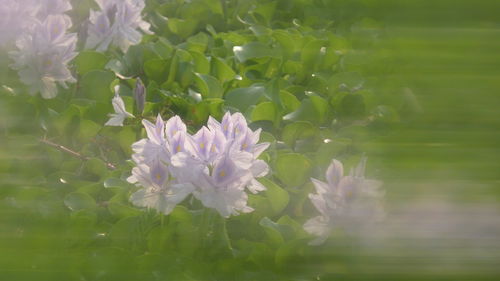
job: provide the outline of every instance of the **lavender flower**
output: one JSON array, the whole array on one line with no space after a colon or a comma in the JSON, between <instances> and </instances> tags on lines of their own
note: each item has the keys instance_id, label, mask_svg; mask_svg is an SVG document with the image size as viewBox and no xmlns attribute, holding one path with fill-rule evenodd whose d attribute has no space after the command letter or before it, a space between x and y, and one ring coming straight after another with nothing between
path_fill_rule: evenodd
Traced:
<instances>
[{"instance_id":1,"label":"lavender flower","mask_svg":"<svg viewBox=\"0 0 500 281\"><path fill-rule=\"evenodd\" d=\"M16 42L18 50L10 53L15 62L10 66L19 71L20 80L25 84L30 86L30 93L33 94L40 92L43 98L54 98L57 94L57 83L66 88L66 82L76 82L66 65L76 56L75 48L76 44L76 34L72 33L66 34L67 29L71 27L71 22L68 16L62 15L50 15L43 21L37 21L31 31L20 37Z\"/></svg>"},{"instance_id":2,"label":"lavender flower","mask_svg":"<svg viewBox=\"0 0 500 281\"><path fill-rule=\"evenodd\" d=\"M118 46L125 53L130 46L137 44L141 41L142 35L139 31L140 29L145 33L150 33L149 29L150 24L142 20L141 13L145 5L143 0L124 0L120 1L116 0L96 0L100 8L100 11L91 11L89 19L90 23L88 29L88 36L86 44L86 48L96 48L98 52L107 50L110 45Z\"/></svg>"},{"instance_id":3,"label":"lavender flower","mask_svg":"<svg viewBox=\"0 0 500 281\"><path fill-rule=\"evenodd\" d=\"M159 114L154 124L146 120L142 122L146 130L148 138L140 140L132 145L133 152L132 159L138 165L132 169L132 176L128 178L128 181L142 187L142 188L130 196L130 200L135 206L152 208L165 214L170 213L174 207L193 191L194 187L188 182L181 182L171 173L170 160L171 154L170 147L175 146L184 147L180 137L186 134L186 125L177 117L173 117L165 123Z\"/></svg>"},{"instance_id":4,"label":"lavender flower","mask_svg":"<svg viewBox=\"0 0 500 281\"><path fill-rule=\"evenodd\" d=\"M133 183L143 187L131 195L130 200L135 206L152 208L166 215L172 211L176 205L183 201L193 190L195 188L189 183L179 183L171 179L168 170L164 164L158 163L152 166L141 164L133 168L132 175L127 180L131 183Z\"/></svg>"},{"instance_id":5,"label":"lavender flower","mask_svg":"<svg viewBox=\"0 0 500 281\"><path fill-rule=\"evenodd\" d=\"M245 152L237 151L228 146L226 150L217 157L211 164L205 165L198 159L190 157L185 154L178 154L172 158L172 163L175 167L184 171L184 172L191 171L191 179L189 180L196 188L193 193L195 197L201 201L205 207L216 209L222 217L228 217L231 215L236 215L241 212L245 213L253 211L252 207L247 206L248 197L244 190L253 178L252 174L248 171L252 164L252 154Z\"/></svg>"},{"instance_id":6,"label":"lavender flower","mask_svg":"<svg viewBox=\"0 0 500 281\"><path fill-rule=\"evenodd\" d=\"M157 163L169 163L170 159L170 154L166 148L167 144L167 140L165 134L165 123L159 114L154 125L153 123L143 119L142 123L146 130L148 138L147 139L143 139L133 144L132 147L134 153L131 158L138 164L145 164L149 166L154 165Z\"/></svg>"},{"instance_id":7,"label":"lavender flower","mask_svg":"<svg viewBox=\"0 0 500 281\"><path fill-rule=\"evenodd\" d=\"M310 200L321 215L307 221L304 225L304 229L309 233L319 237L309 243L315 245L323 243L328 237L334 227L343 227L349 229L355 228L362 225L380 218L383 212L380 203L383 194L380 190L381 182L374 180L365 179L364 174L366 162L366 158L364 156L357 167L344 177L343 164L337 160L333 159L326 172L326 177L327 183L315 179L311 179L316 189L316 194L309 194Z\"/></svg>"}]
</instances>

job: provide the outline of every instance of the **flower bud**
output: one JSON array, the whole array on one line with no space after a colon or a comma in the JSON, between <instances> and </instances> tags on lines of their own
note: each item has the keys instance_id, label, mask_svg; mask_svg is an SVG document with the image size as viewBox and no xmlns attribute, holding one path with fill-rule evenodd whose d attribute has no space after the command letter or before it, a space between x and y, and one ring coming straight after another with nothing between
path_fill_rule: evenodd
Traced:
<instances>
[{"instance_id":1,"label":"flower bud","mask_svg":"<svg viewBox=\"0 0 500 281\"><path fill-rule=\"evenodd\" d=\"M137 112L139 115L143 113L145 102L146 94L146 90L144 85L140 78L138 77L136 81L136 84L134 90L134 96Z\"/></svg>"}]
</instances>

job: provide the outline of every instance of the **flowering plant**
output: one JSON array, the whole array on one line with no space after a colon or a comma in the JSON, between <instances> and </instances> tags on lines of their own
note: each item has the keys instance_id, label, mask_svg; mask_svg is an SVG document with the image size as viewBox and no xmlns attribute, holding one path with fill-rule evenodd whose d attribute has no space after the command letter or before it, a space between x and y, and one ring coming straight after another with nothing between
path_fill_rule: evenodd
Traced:
<instances>
[{"instance_id":1,"label":"flowering plant","mask_svg":"<svg viewBox=\"0 0 500 281\"><path fill-rule=\"evenodd\" d=\"M358 165L352 165L365 153L371 157L369 163L377 163L377 155L365 145L367 140L389 130L399 119L398 112L384 97L386 89L366 80L350 64L359 51L354 49L350 39L337 30L318 28L332 23L318 19L316 23L306 22L300 1L283 2L194 0L190 1L126 0L65 1L60 0L0 0L0 32L0 38L7 67L0 75L0 125L14 116L21 127L4 129L7 143L22 145L30 141L19 156L0 163L0 173L15 182L17 173L27 173L29 181L20 189L29 195L7 191L0 203L35 210L22 216L54 221L59 235L39 235L43 237L57 237L54 252L66 253L78 248L77 258L66 261L71 272L68 276L50 276L47 280L249 280L272 278L278 280L316 279L329 269L330 260L317 258L320 243L329 252L331 245L354 237L378 221L383 215L381 182L366 177L377 173L363 156ZM30 169L15 169L10 166L27 159L33 162ZM323 1L317 1L329 15L336 10ZM59 272L39 263L40 272ZM23 205L25 198L35 198L37 203ZM17 134L20 138L10 139L10 134ZM27 261L40 262L32 257Z\"/></svg>"}]
</instances>

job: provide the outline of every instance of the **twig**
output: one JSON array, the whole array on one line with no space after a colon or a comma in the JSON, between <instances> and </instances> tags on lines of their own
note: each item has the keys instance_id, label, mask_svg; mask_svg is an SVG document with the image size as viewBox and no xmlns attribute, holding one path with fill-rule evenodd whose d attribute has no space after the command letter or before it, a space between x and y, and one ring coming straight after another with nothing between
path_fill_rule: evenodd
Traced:
<instances>
[{"instance_id":1,"label":"twig","mask_svg":"<svg viewBox=\"0 0 500 281\"><path fill-rule=\"evenodd\" d=\"M62 145L53 142L46 139L40 139L40 142L46 145L50 146L68 154L69 154L74 157L78 158L84 161L86 161L90 159L90 157L85 156L78 152L72 150ZM111 163L105 161L107 168L113 170L117 168Z\"/></svg>"}]
</instances>

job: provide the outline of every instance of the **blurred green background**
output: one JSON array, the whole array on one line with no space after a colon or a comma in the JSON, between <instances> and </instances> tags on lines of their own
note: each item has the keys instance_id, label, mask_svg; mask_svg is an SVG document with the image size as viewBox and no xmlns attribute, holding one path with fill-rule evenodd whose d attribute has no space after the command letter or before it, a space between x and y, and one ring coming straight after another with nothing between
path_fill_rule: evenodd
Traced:
<instances>
[{"instance_id":1,"label":"blurred green background","mask_svg":"<svg viewBox=\"0 0 500 281\"><path fill-rule=\"evenodd\" d=\"M384 24L386 35L377 47L387 54L389 66L396 69L395 73L382 78L393 83L400 83L415 95L421 111L412 121L382 138L366 144L367 155L372 155L370 166L378 168L378 177L384 180L389 206L387 232L379 245L372 240L364 250L351 252L349 269L358 273L347 280L388 280L498 280L500 276L500 160L500 18L497 12L500 7L499 1L439 1L369 1L373 6L366 11Z\"/></svg>"},{"instance_id":2,"label":"blurred green background","mask_svg":"<svg viewBox=\"0 0 500 281\"><path fill-rule=\"evenodd\" d=\"M439 0L431 1L390 0L340 1L330 0L338 9L335 18L348 21L362 19L361 24L352 26L352 39L360 53L376 54L373 61L363 62L369 70L371 64L378 66L365 73L366 78L376 82L380 88L387 87L388 91L403 91L405 97L414 101L405 122L392 129L382 137L362 141L362 147L369 157L370 176L384 181L387 204L387 219L383 229L363 234L355 241L336 241L318 249L318 256L327 256L328 261L317 265L313 259L303 267L318 266L318 270L327 272L321 280L500 280L500 1L486 1ZM90 237L89 229L71 229L74 233L67 233L66 218L55 219L33 207L39 203L32 200L30 192L15 208L3 195L10 188L36 186L36 176L27 181L23 176L27 173L35 175L41 171L32 170L30 163L45 161L36 157L38 148L31 139L0 136L0 171L10 171L0 175L0 225L0 280L78 280L71 267L83 260L84 253L72 251L72 247ZM32 126L16 108L7 107L0 98L0 134L5 131L15 131L18 126ZM120 260L94 262L123 271L123 280L129 280L127 270L128 256L121 256ZM379 71L380 67L391 70L389 74ZM366 32L375 39L366 41ZM2 64L0 72L9 66ZM310 15L316 15L311 7ZM69 240L58 237L74 237ZM360 34L357 42L356 31Z\"/></svg>"}]
</instances>

